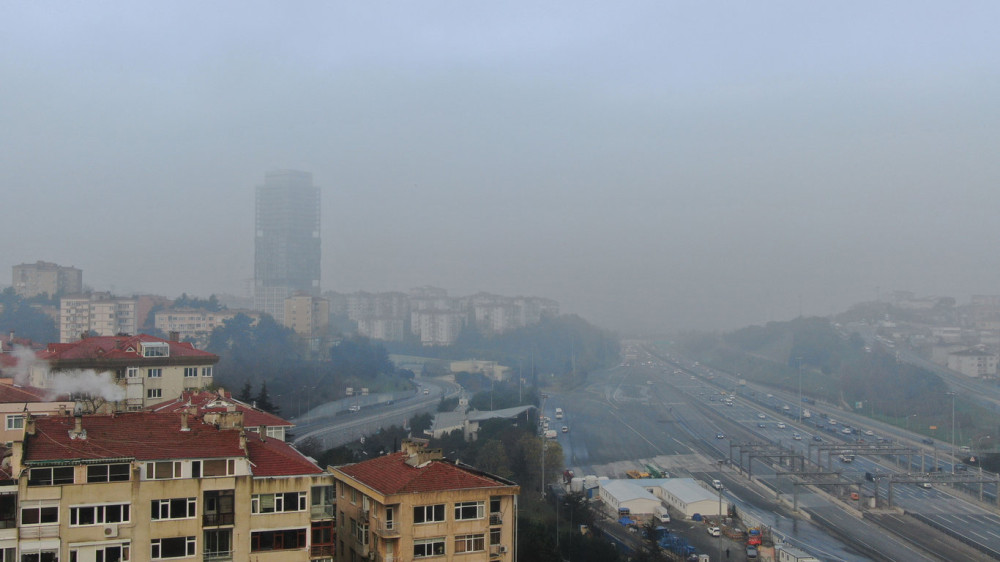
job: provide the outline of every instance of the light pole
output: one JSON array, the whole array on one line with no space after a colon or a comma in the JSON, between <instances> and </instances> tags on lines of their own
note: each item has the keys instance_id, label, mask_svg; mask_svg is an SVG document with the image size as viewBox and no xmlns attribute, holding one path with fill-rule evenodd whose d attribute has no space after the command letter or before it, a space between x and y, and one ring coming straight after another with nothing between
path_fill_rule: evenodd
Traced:
<instances>
[{"instance_id":1,"label":"light pole","mask_svg":"<svg viewBox=\"0 0 1000 562\"><path fill-rule=\"evenodd\" d=\"M802 358L798 356L797 360L798 366L798 410L798 423L801 424L802 422L802 414L803 408L802 403Z\"/></svg>"},{"instance_id":2,"label":"light pole","mask_svg":"<svg viewBox=\"0 0 1000 562\"><path fill-rule=\"evenodd\" d=\"M954 459L955 455L955 398L956 392L948 392L947 394L951 396L952 400L951 417L951 450L952 462L951 460L952 474L956 473L955 472L955 463Z\"/></svg>"}]
</instances>

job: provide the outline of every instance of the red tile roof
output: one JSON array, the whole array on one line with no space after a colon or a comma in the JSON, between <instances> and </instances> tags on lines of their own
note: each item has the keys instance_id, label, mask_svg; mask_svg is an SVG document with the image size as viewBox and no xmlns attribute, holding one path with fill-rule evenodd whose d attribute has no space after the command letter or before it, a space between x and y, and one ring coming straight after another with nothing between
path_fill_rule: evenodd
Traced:
<instances>
[{"instance_id":1,"label":"red tile roof","mask_svg":"<svg viewBox=\"0 0 1000 562\"><path fill-rule=\"evenodd\" d=\"M499 488L513 485L442 460L434 460L419 468L406 464L407 453L399 452L354 464L341 467L337 469L385 495L401 493L428 492L483 488Z\"/></svg>"},{"instance_id":2,"label":"red tile roof","mask_svg":"<svg viewBox=\"0 0 1000 562\"><path fill-rule=\"evenodd\" d=\"M260 410L233 398L229 392L223 390L221 395L218 391L200 390L188 391L183 392L179 398L150 407L153 412L179 412L185 409L190 405L197 407L200 413L226 411L230 405L243 412L243 427L252 428L263 426L273 427L278 426L292 427L294 424L275 415Z\"/></svg>"},{"instance_id":3,"label":"red tile roof","mask_svg":"<svg viewBox=\"0 0 1000 562\"><path fill-rule=\"evenodd\" d=\"M10 383L0 381L0 403L53 402L68 402L70 397L54 395L48 390L25 385L17 385Z\"/></svg>"},{"instance_id":4,"label":"red tile roof","mask_svg":"<svg viewBox=\"0 0 1000 562\"><path fill-rule=\"evenodd\" d=\"M283 441L267 437L262 438L255 434L247 434L247 444L254 476L286 476L316 474L323 474L323 470L291 446Z\"/></svg>"},{"instance_id":5,"label":"red tile roof","mask_svg":"<svg viewBox=\"0 0 1000 562\"><path fill-rule=\"evenodd\" d=\"M167 340L144 334L132 336L102 336L92 337L69 343L51 343L43 350L37 353L40 359L50 360L113 359L117 358L162 359L141 357L140 343L164 342L169 344L170 358L183 357L200 357L217 360L218 356L208 352L197 349L189 342L180 342Z\"/></svg>"},{"instance_id":6,"label":"red tile roof","mask_svg":"<svg viewBox=\"0 0 1000 562\"><path fill-rule=\"evenodd\" d=\"M36 430L35 435L26 435L24 459L26 463L36 461L102 459L107 458L132 458L138 460L151 460L244 457L244 452L239 446L239 432L231 430L220 430L194 417L189 418L189 431L181 431L181 415L173 413L156 414L143 412L112 415L87 415L82 417L82 426L86 433L86 439L74 439L69 435L74 426L74 416L43 416L35 418Z\"/></svg>"},{"instance_id":7,"label":"red tile roof","mask_svg":"<svg viewBox=\"0 0 1000 562\"><path fill-rule=\"evenodd\" d=\"M323 470L282 440L247 434L247 451L240 447L240 432L236 430L217 429L214 425L205 424L199 416L189 416L188 431L181 431L181 413L132 412L114 415L87 415L82 417L82 427L86 432L86 438L71 438L75 421L73 416L44 416L35 418L36 429L34 435L26 435L24 462L65 461L129 458L141 461L156 460L248 457L252 465L252 475L265 477L322 474Z\"/></svg>"}]
</instances>

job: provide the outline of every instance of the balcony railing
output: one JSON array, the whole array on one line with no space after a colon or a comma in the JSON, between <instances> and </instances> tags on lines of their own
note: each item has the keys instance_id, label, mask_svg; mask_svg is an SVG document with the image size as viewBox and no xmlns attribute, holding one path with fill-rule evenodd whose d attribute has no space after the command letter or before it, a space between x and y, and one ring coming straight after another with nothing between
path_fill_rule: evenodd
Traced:
<instances>
[{"instance_id":1,"label":"balcony railing","mask_svg":"<svg viewBox=\"0 0 1000 562\"><path fill-rule=\"evenodd\" d=\"M333 518L335 513L335 504L329 504L325 505L311 505L311 519L324 519Z\"/></svg>"},{"instance_id":2,"label":"balcony railing","mask_svg":"<svg viewBox=\"0 0 1000 562\"><path fill-rule=\"evenodd\" d=\"M54 538L59 536L59 525L41 525L39 526L23 526L19 528L19 538L24 539L49 538Z\"/></svg>"},{"instance_id":3,"label":"balcony railing","mask_svg":"<svg viewBox=\"0 0 1000 562\"><path fill-rule=\"evenodd\" d=\"M383 537L397 537L400 535L399 524L393 521L388 522L378 522L374 528L376 533Z\"/></svg>"},{"instance_id":4,"label":"balcony railing","mask_svg":"<svg viewBox=\"0 0 1000 562\"><path fill-rule=\"evenodd\" d=\"M205 551L203 554L203 561L222 562L227 562L233 560L233 551Z\"/></svg>"},{"instance_id":5,"label":"balcony railing","mask_svg":"<svg viewBox=\"0 0 1000 562\"><path fill-rule=\"evenodd\" d=\"M335 555L335 546L331 544L329 545L312 545L310 549L310 557L331 557Z\"/></svg>"},{"instance_id":6,"label":"balcony railing","mask_svg":"<svg viewBox=\"0 0 1000 562\"><path fill-rule=\"evenodd\" d=\"M234 513L205 513L203 516L203 526L209 526L234 525Z\"/></svg>"},{"instance_id":7,"label":"balcony railing","mask_svg":"<svg viewBox=\"0 0 1000 562\"><path fill-rule=\"evenodd\" d=\"M16 517L12 517L10 518L0 518L0 529L4 529L13 528L17 527Z\"/></svg>"}]
</instances>

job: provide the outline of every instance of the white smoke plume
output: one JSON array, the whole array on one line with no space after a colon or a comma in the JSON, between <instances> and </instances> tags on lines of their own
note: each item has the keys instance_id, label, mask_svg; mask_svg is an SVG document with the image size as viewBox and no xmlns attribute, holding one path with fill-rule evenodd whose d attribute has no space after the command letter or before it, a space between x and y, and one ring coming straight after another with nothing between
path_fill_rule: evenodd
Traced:
<instances>
[{"instance_id":1,"label":"white smoke plume","mask_svg":"<svg viewBox=\"0 0 1000 562\"><path fill-rule=\"evenodd\" d=\"M47 379L47 388L52 395L86 394L92 397L98 397L108 401L117 401L125 399L125 390L113 382L108 372L98 373L92 370L72 370L70 371L61 371L51 375Z\"/></svg>"},{"instance_id":2,"label":"white smoke plume","mask_svg":"<svg viewBox=\"0 0 1000 562\"><path fill-rule=\"evenodd\" d=\"M38 359L34 350L25 346L15 345L11 354L17 359L13 372L14 384L21 385L27 385L30 381L30 372L33 366L40 364L45 365L44 361Z\"/></svg>"}]
</instances>

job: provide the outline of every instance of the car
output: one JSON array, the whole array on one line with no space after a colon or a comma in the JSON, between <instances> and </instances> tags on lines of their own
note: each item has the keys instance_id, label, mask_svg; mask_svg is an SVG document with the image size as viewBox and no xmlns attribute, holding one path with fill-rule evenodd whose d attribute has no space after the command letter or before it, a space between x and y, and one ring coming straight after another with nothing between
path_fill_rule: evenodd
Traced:
<instances>
[{"instance_id":1,"label":"car","mask_svg":"<svg viewBox=\"0 0 1000 562\"><path fill-rule=\"evenodd\" d=\"M716 439L724 439L725 437L726 436L722 433L717 433L716 435Z\"/></svg>"},{"instance_id":2,"label":"car","mask_svg":"<svg viewBox=\"0 0 1000 562\"><path fill-rule=\"evenodd\" d=\"M777 425L777 428L780 429L784 429L787 427L785 423L781 422L780 421Z\"/></svg>"},{"instance_id":3,"label":"car","mask_svg":"<svg viewBox=\"0 0 1000 562\"><path fill-rule=\"evenodd\" d=\"M746 548L746 555L747 559L758 559L758 552L756 547L752 545L748 545Z\"/></svg>"},{"instance_id":4,"label":"car","mask_svg":"<svg viewBox=\"0 0 1000 562\"><path fill-rule=\"evenodd\" d=\"M831 419L828 420L829 425L836 425L838 424L837 420L831 418Z\"/></svg>"},{"instance_id":5,"label":"car","mask_svg":"<svg viewBox=\"0 0 1000 562\"><path fill-rule=\"evenodd\" d=\"M929 482L922 482L918 485L922 488L927 489L931 489L932 487L931 483Z\"/></svg>"},{"instance_id":6,"label":"car","mask_svg":"<svg viewBox=\"0 0 1000 562\"><path fill-rule=\"evenodd\" d=\"M852 429L848 427L845 427L841 429L841 433L847 435L853 434L852 433Z\"/></svg>"},{"instance_id":7,"label":"car","mask_svg":"<svg viewBox=\"0 0 1000 562\"><path fill-rule=\"evenodd\" d=\"M928 445L934 445L934 440L929 438L923 438L922 440L921 438L921 443Z\"/></svg>"},{"instance_id":8,"label":"car","mask_svg":"<svg viewBox=\"0 0 1000 562\"><path fill-rule=\"evenodd\" d=\"M766 424L761 422L756 425L760 428L765 428L766 426Z\"/></svg>"},{"instance_id":9,"label":"car","mask_svg":"<svg viewBox=\"0 0 1000 562\"><path fill-rule=\"evenodd\" d=\"M821 442L823 441L821 437L817 435L814 435L812 438L813 441L817 442Z\"/></svg>"},{"instance_id":10,"label":"car","mask_svg":"<svg viewBox=\"0 0 1000 562\"><path fill-rule=\"evenodd\" d=\"M760 419L766 419L766 416L762 413L761 413L756 416Z\"/></svg>"},{"instance_id":11,"label":"car","mask_svg":"<svg viewBox=\"0 0 1000 562\"><path fill-rule=\"evenodd\" d=\"M792 436L794 440L802 440L802 437L800 433L796 432L792 434Z\"/></svg>"},{"instance_id":12,"label":"car","mask_svg":"<svg viewBox=\"0 0 1000 562\"><path fill-rule=\"evenodd\" d=\"M563 434L564 433L568 433L569 430L568 426L562 426L561 430Z\"/></svg>"},{"instance_id":13,"label":"car","mask_svg":"<svg viewBox=\"0 0 1000 562\"><path fill-rule=\"evenodd\" d=\"M716 489L716 490L720 490L724 487L721 481L717 479L713 479L712 482L712 487Z\"/></svg>"},{"instance_id":14,"label":"car","mask_svg":"<svg viewBox=\"0 0 1000 562\"><path fill-rule=\"evenodd\" d=\"M423 393L424 395L428 395L430 393L429 389L425 389L427 388L423 389Z\"/></svg>"},{"instance_id":15,"label":"car","mask_svg":"<svg viewBox=\"0 0 1000 562\"><path fill-rule=\"evenodd\" d=\"M707 528L707 530L708 534L713 537L720 537L721 535L721 530L719 527L715 526L711 526Z\"/></svg>"},{"instance_id":16,"label":"car","mask_svg":"<svg viewBox=\"0 0 1000 562\"><path fill-rule=\"evenodd\" d=\"M360 407L360 406L356 404L350 406L349 409L350 412L359 412L361 408Z\"/></svg>"},{"instance_id":17,"label":"car","mask_svg":"<svg viewBox=\"0 0 1000 562\"><path fill-rule=\"evenodd\" d=\"M866 430L862 433L867 436L874 436L874 432L871 430Z\"/></svg>"}]
</instances>

